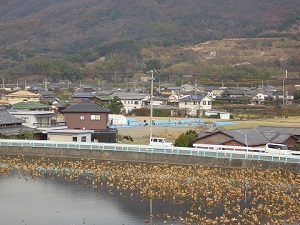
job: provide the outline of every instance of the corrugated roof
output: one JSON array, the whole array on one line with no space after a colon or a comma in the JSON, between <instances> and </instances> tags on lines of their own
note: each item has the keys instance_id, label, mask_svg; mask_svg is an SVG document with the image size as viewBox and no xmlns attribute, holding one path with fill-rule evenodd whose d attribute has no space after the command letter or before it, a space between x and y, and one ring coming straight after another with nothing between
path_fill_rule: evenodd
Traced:
<instances>
[{"instance_id":1,"label":"corrugated roof","mask_svg":"<svg viewBox=\"0 0 300 225\"><path fill-rule=\"evenodd\" d=\"M17 109L48 109L51 107L49 106L38 102L28 101L22 101L24 102L20 102L12 105L12 108Z\"/></svg>"},{"instance_id":2,"label":"corrugated roof","mask_svg":"<svg viewBox=\"0 0 300 225\"><path fill-rule=\"evenodd\" d=\"M74 113L78 112L93 113L108 113L110 110L107 108L101 105L91 101L83 101L68 107L68 108L62 111L64 113Z\"/></svg>"}]
</instances>

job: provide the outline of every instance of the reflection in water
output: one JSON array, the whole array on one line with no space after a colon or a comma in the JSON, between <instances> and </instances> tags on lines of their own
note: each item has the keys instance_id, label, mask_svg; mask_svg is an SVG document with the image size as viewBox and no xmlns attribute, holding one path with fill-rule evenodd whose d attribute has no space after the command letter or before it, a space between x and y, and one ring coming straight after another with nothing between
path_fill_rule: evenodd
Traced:
<instances>
[{"instance_id":1,"label":"reflection in water","mask_svg":"<svg viewBox=\"0 0 300 225\"><path fill-rule=\"evenodd\" d=\"M145 224L149 218L149 201L139 201L135 198L130 199L130 193L125 193L120 197L118 190L111 195L106 189L102 189L95 191L91 188L86 188L82 185L69 182L59 177L53 178L44 178L38 177L33 179L29 176L20 176L16 173L12 176L4 176L0 177L0 200L1 198L0 209L1 214L0 221L0 225L54 225L59 224L63 225L94 224L116 224L135 225ZM173 205L165 201L155 199L153 202L153 222L157 224L164 224L163 214L179 215L180 211L186 210L187 205ZM183 224L177 220L173 221L172 219L165 224Z\"/></svg>"}]
</instances>

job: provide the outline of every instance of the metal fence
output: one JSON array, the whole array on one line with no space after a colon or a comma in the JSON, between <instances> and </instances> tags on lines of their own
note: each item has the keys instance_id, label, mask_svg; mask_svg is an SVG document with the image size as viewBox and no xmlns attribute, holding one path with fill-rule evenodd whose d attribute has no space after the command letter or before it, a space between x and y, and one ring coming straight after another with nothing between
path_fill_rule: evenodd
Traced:
<instances>
[{"instance_id":1,"label":"metal fence","mask_svg":"<svg viewBox=\"0 0 300 225\"><path fill-rule=\"evenodd\" d=\"M145 145L132 145L128 144L106 143L82 142L62 142L58 141L36 140L24 140L4 139L0 139L0 146L44 148L53 148L70 149L89 150L112 151L133 152L137 153L139 152L152 154L154 153L163 154L206 157L228 159L255 160L289 163L300 164L300 155L295 152L291 155L282 155L265 153L262 151L254 151L260 149L257 148L247 148L243 147L239 148L236 146L230 146L226 146L226 148L211 148L211 145L207 145L197 146L196 148L174 147L161 147Z\"/></svg>"}]
</instances>

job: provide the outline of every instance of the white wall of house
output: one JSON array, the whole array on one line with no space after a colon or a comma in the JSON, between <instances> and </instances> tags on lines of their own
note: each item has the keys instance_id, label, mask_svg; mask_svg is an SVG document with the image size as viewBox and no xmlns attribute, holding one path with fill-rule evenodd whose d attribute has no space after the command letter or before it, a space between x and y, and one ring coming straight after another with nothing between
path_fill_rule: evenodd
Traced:
<instances>
[{"instance_id":1,"label":"white wall of house","mask_svg":"<svg viewBox=\"0 0 300 225\"><path fill-rule=\"evenodd\" d=\"M53 141L66 141L73 142L71 141L78 142L91 142L91 133L78 134L74 134L70 133L71 134L63 133L48 133L48 140Z\"/></svg>"},{"instance_id":2,"label":"white wall of house","mask_svg":"<svg viewBox=\"0 0 300 225\"><path fill-rule=\"evenodd\" d=\"M134 109L140 109L143 105L144 101L147 101L148 99L148 97L145 97L141 99L121 99L122 104L123 102L123 107L126 113L127 113L133 110Z\"/></svg>"},{"instance_id":3,"label":"white wall of house","mask_svg":"<svg viewBox=\"0 0 300 225\"><path fill-rule=\"evenodd\" d=\"M197 116L199 110L200 111L206 111L212 109L212 102L211 98L207 97L205 97L200 101L179 101L179 109L183 109L187 110L188 115L191 116Z\"/></svg>"},{"instance_id":4,"label":"white wall of house","mask_svg":"<svg viewBox=\"0 0 300 225\"><path fill-rule=\"evenodd\" d=\"M53 112L51 111L28 111L23 111L25 112L19 111L15 111L17 112L10 112L12 115L16 117L25 121L22 125L29 126L47 127L51 125L51 121L53 116Z\"/></svg>"}]
</instances>

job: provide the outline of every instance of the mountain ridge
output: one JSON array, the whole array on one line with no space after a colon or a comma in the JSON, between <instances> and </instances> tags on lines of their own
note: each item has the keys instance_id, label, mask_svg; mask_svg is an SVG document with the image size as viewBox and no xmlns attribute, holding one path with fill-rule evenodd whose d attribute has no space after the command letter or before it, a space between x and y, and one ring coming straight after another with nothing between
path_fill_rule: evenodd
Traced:
<instances>
[{"instance_id":1,"label":"mountain ridge","mask_svg":"<svg viewBox=\"0 0 300 225\"><path fill-rule=\"evenodd\" d=\"M91 0L87 1L73 0L0 0L0 68L4 70L37 59L65 59L72 63L90 63L102 57L116 53L127 60L127 64L140 64L139 67L152 56L143 54L144 50L156 46L164 48L176 48L176 46L191 46L211 40L220 40L228 38L270 37L300 39L299 22L300 0L266 0L262 1L258 0L239 1L235 0L201 0L172 1L156 0ZM165 63L165 67L189 58L178 54L172 61Z\"/></svg>"}]
</instances>

